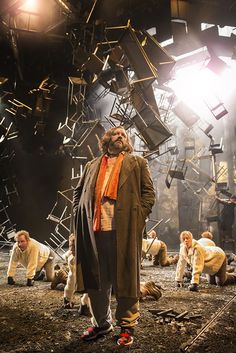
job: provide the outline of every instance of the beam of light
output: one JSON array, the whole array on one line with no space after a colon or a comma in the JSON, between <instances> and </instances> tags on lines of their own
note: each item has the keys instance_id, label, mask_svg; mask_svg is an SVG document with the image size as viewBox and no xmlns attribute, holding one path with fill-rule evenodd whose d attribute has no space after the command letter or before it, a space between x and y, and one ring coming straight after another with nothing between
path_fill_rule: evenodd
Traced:
<instances>
[{"instance_id":1,"label":"beam of light","mask_svg":"<svg viewBox=\"0 0 236 353\"><path fill-rule=\"evenodd\" d=\"M207 77L203 74L203 70L199 69L199 65L191 65L191 66L180 69L176 72L176 76L174 82L170 83L176 95L179 99L185 103L194 110L199 113L199 110L202 110L203 102L202 98L205 97L208 91L211 91L210 82ZM210 71L207 75L211 75Z\"/></svg>"},{"instance_id":2,"label":"beam of light","mask_svg":"<svg viewBox=\"0 0 236 353\"><path fill-rule=\"evenodd\" d=\"M182 68L176 71L175 80L174 80L168 84L174 91L177 97L184 102L199 115L203 114L206 108L205 103L212 108L229 97L230 94L236 86L236 66L234 62L233 64L218 76L203 66L203 63L201 63Z\"/></svg>"},{"instance_id":3,"label":"beam of light","mask_svg":"<svg viewBox=\"0 0 236 353\"><path fill-rule=\"evenodd\" d=\"M231 58L224 57L224 61L227 63L228 67L219 75L218 80L219 83L217 88L218 94L219 94L224 98L226 98L236 87L236 63L235 61L230 59Z\"/></svg>"},{"instance_id":4,"label":"beam of light","mask_svg":"<svg viewBox=\"0 0 236 353\"><path fill-rule=\"evenodd\" d=\"M38 10L38 0L26 0L23 5L19 8L20 10L25 12L36 13Z\"/></svg>"},{"instance_id":5,"label":"beam of light","mask_svg":"<svg viewBox=\"0 0 236 353\"><path fill-rule=\"evenodd\" d=\"M72 11L70 9L63 0L57 0L58 3L67 13L71 13Z\"/></svg>"}]
</instances>

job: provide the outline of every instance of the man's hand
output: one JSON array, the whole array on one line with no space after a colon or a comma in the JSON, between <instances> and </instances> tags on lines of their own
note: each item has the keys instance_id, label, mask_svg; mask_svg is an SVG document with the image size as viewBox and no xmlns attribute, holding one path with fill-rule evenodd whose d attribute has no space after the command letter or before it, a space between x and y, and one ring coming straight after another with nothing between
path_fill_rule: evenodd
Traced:
<instances>
[{"instance_id":1,"label":"man's hand","mask_svg":"<svg viewBox=\"0 0 236 353\"><path fill-rule=\"evenodd\" d=\"M194 292L198 291L198 284L194 283L195 284L190 284L188 288L189 288L189 291L194 291Z\"/></svg>"},{"instance_id":2,"label":"man's hand","mask_svg":"<svg viewBox=\"0 0 236 353\"><path fill-rule=\"evenodd\" d=\"M66 309L72 309L74 307L74 303L69 300L68 300L65 296L63 300L64 304L63 302L63 307Z\"/></svg>"},{"instance_id":3,"label":"man's hand","mask_svg":"<svg viewBox=\"0 0 236 353\"><path fill-rule=\"evenodd\" d=\"M12 279L14 278L9 276L7 279L8 286L9 285L14 285L15 283L14 279Z\"/></svg>"},{"instance_id":4,"label":"man's hand","mask_svg":"<svg viewBox=\"0 0 236 353\"><path fill-rule=\"evenodd\" d=\"M184 286L183 283L184 282L176 281L175 284L176 288L182 288Z\"/></svg>"},{"instance_id":5,"label":"man's hand","mask_svg":"<svg viewBox=\"0 0 236 353\"><path fill-rule=\"evenodd\" d=\"M27 284L26 282L27 286L33 286L34 284L34 280L32 279L27 279Z\"/></svg>"}]
</instances>

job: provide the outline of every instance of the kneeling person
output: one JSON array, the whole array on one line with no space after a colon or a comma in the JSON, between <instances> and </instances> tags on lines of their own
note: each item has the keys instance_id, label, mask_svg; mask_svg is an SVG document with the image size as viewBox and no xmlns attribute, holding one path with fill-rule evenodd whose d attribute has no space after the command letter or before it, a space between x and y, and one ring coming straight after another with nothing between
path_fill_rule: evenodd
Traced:
<instances>
[{"instance_id":1,"label":"kneeling person","mask_svg":"<svg viewBox=\"0 0 236 353\"><path fill-rule=\"evenodd\" d=\"M213 235L212 233L208 231L205 231L201 234L201 238L197 240L200 245L205 246L216 246L215 242L213 240Z\"/></svg>"},{"instance_id":2,"label":"kneeling person","mask_svg":"<svg viewBox=\"0 0 236 353\"><path fill-rule=\"evenodd\" d=\"M30 237L29 233L25 230L21 230L16 233L15 238L16 243L14 245L11 254L7 272L8 280L8 284L11 285L15 284L14 276L15 276L17 265L20 264L26 268L27 285L31 287L34 283L34 280L38 280L43 279L44 275L43 268L45 271L47 281L52 281L54 277L54 261L56 254L50 248L43 244Z\"/></svg>"},{"instance_id":3,"label":"kneeling person","mask_svg":"<svg viewBox=\"0 0 236 353\"><path fill-rule=\"evenodd\" d=\"M142 240L142 253L146 255L147 253L153 256L154 257L153 264L155 266L160 265L164 267L165 266L169 266L178 262L178 255L173 257L172 256L168 256L167 251L167 246L163 241L159 240L158 241L158 236L156 232L153 230L147 234L148 238Z\"/></svg>"},{"instance_id":4,"label":"kneeling person","mask_svg":"<svg viewBox=\"0 0 236 353\"><path fill-rule=\"evenodd\" d=\"M75 252L75 238L74 234L71 234L69 238L69 249L67 261L68 263L69 271L68 276L66 281L66 285L64 289L64 307L68 309L73 308L74 304L72 300L76 287L76 273ZM81 303L79 311L80 315L90 316L89 301L88 295L89 294L85 293L80 297Z\"/></svg>"},{"instance_id":5,"label":"kneeling person","mask_svg":"<svg viewBox=\"0 0 236 353\"><path fill-rule=\"evenodd\" d=\"M180 235L180 239L181 243L180 247L179 260L177 264L176 273L175 279L177 287L182 287L183 278L185 267L188 263L192 268L191 279L191 283L189 287L189 291L198 291L198 287L200 279L200 275L204 272L207 276L208 284L213 284L221 286L232 284L236 284L236 274L227 272L226 265L226 256L224 252L220 247L214 246L203 246L199 244L199 242L194 239L192 233L189 231L183 231Z\"/></svg>"}]
</instances>

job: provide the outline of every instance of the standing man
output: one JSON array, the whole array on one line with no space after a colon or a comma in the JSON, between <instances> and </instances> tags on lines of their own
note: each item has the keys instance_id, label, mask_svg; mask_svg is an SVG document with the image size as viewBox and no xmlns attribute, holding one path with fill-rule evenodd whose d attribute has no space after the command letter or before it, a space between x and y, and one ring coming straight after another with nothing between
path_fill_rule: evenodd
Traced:
<instances>
[{"instance_id":1,"label":"standing man","mask_svg":"<svg viewBox=\"0 0 236 353\"><path fill-rule=\"evenodd\" d=\"M52 281L54 277L54 261L56 254L50 248L43 244L30 237L29 233L25 230L21 230L16 233L15 238L16 242L13 247L8 267L7 275L8 277L8 284L12 285L16 284L14 278L17 266L20 263L26 270L27 286L33 286L35 280L42 280L46 272L46 277L47 281Z\"/></svg>"},{"instance_id":2,"label":"standing man","mask_svg":"<svg viewBox=\"0 0 236 353\"><path fill-rule=\"evenodd\" d=\"M77 259L78 277L78 281L83 275L84 288L90 297L92 317L92 326L85 331L81 337L84 341L94 340L103 335L107 334L113 330L110 303L112 287L116 296L117 303L116 314L117 324L121 329L117 342L118 345L130 345L133 341L133 331L138 322L139 316L140 267L142 244L142 236L145 224L145 220L150 213L155 200L155 195L147 161L141 157L131 155L133 149L125 130L121 126L109 129L104 135L100 143L103 155L87 163L84 172L78 185L75 189L73 202L77 243Z\"/></svg>"}]
</instances>

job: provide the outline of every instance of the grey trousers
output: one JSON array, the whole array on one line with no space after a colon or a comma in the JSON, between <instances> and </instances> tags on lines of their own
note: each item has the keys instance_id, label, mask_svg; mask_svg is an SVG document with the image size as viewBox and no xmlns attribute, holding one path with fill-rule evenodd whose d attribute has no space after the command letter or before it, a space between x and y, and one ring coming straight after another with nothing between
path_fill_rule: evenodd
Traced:
<instances>
[{"instance_id":1,"label":"grey trousers","mask_svg":"<svg viewBox=\"0 0 236 353\"><path fill-rule=\"evenodd\" d=\"M88 290L88 294L90 299L90 308L92 315L92 324L95 326L102 327L108 324L112 324L111 305L111 296L112 288L115 294L117 286L116 263L117 259L116 246L116 231L108 231L106 232L97 232L95 235L100 266L101 284L101 290ZM115 316L117 321L117 325L124 327L128 327L132 328L137 325L140 314L139 313L139 302L138 298L120 298L116 297L117 304Z\"/></svg>"}]
</instances>

